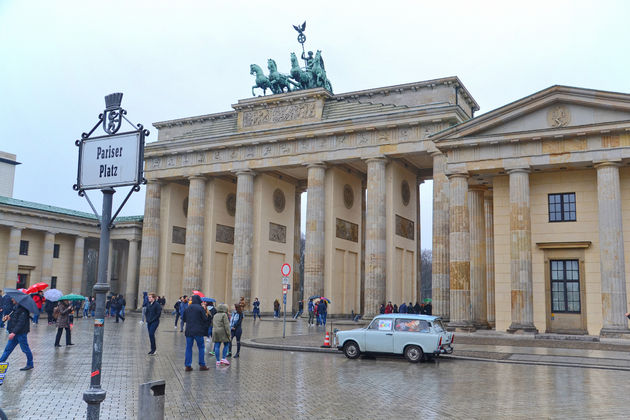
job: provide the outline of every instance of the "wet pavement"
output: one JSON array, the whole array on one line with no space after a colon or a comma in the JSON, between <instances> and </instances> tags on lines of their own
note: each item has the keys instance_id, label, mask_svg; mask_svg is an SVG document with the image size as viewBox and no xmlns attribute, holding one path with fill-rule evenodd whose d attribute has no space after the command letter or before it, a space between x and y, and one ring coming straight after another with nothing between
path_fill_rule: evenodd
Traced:
<instances>
[{"instance_id":1,"label":"wet pavement","mask_svg":"<svg viewBox=\"0 0 630 420\"><path fill-rule=\"evenodd\" d=\"M477 339L468 335L457 335L454 356L434 362L411 364L401 358L389 357L346 359L341 353L330 350L323 353L243 347L240 359L233 359L230 367L215 368L213 359L207 358L209 372L198 371L195 348L192 372L184 372L184 335L172 327L173 318L164 317L157 334L158 356L148 356L148 335L135 314L117 326L108 318L105 329L105 351L103 361L103 387L108 394L101 407L101 419L135 418L137 414L137 391L140 383L158 379L166 379L166 418L190 418L288 419L297 418L376 418L380 417L433 418L627 418L626 397L630 390L627 378L630 359L624 345L595 343L571 343L561 347L530 344L528 338L506 344L507 339L500 336ZM88 388L91 362L92 323L78 319L73 330L73 347L53 348L55 329L42 324L32 328L28 338L35 357L35 369L24 373L18 370L26 361L18 347L9 359L11 366L4 384L0 388L0 405L12 419L60 419L85 418L86 407L81 394ZM282 322L266 320L254 323L248 318L243 322L244 336L253 345L316 349L323 341L323 328L307 327L304 321L286 323L287 338L282 340ZM6 343L6 334L0 330L0 347ZM354 325L335 325L346 330Z\"/></svg>"}]
</instances>

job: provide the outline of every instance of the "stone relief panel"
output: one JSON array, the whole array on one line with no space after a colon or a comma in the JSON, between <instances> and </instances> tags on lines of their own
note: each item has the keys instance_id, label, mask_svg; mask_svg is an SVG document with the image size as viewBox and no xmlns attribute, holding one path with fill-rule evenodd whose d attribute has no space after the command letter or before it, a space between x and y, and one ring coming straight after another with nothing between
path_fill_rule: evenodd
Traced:
<instances>
[{"instance_id":1,"label":"stone relief panel","mask_svg":"<svg viewBox=\"0 0 630 420\"><path fill-rule=\"evenodd\" d=\"M316 110L314 101L309 103L293 104L292 105L280 106L273 108L252 110L243 112L243 127L248 127L275 123L314 118L316 115Z\"/></svg>"},{"instance_id":2,"label":"stone relief panel","mask_svg":"<svg viewBox=\"0 0 630 420\"><path fill-rule=\"evenodd\" d=\"M359 233L358 225L349 221L344 220L336 217L336 237L342 239L354 242L358 242L358 231Z\"/></svg>"},{"instance_id":3,"label":"stone relief panel","mask_svg":"<svg viewBox=\"0 0 630 420\"><path fill-rule=\"evenodd\" d=\"M269 225L269 240L275 242L282 243L286 243L286 226L281 225L270 222Z\"/></svg>"},{"instance_id":4,"label":"stone relief panel","mask_svg":"<svg viewBox=\"0 0 630 420\"><path fill-rule=\"evenodd\" d=\"M151 161L151 167L154 168L159 168L161 164L161 159L159 158L153 158Z\"/></svg>"},{"instance_id":5,"label":"stone relief panel","mask_svg":"<svg viewBox=\"0 0 630 420\"><path fill-rule=\"evenodd\" d=\"M408 183L407 180L403 180L401 184L401 192L402 202L404 206L408 206L408 205L410 201L410 188Z\"/></svg>"},{"instance_id":6,"label":"stone relief panel","mask_svg":"<svg viewBox=\"0 0 630 420\"><path fill-rule=\"evenodd\" d=\"M344 205L347 209L351 209L353 207L354 201L354 192L352 188L349 184L345 184L343 188L343 197Z\"/></svg>"},{"instance_id":7,"label":"stone relief panel","mask_svg":"<svg viewBox=\"0 0 630 420\"><path fill-rule=\"evenodd\" d=\"M224 243L234 245L234 227L218 224L217 223L216 236L216 242Z\"/></svg>"},{"instance_id":8,"label":"stone relief panel","mask_svg":"<svg viewBox=\"0 0 630 420\"><path fill-rule=\"evenodd\" d=\"M566 106L562 105L556 105L549 110L547 114L547 120L549 125L554 128L567 126L571 120L571 115L569 110Z\"/></svg>"},{"instance_id":9,"label":"stone relief panel","mask_svg":"<svg viewBox=\"0 0 630 420\"><path fill-rule=\"evenodd\" d=\"M173 226L172 233L172 243L185 245L186 233L186 228L181 227Z\"/></svg>"},{"instance_id":10,"label":"stone relief panel","mask_svg":"<svg viewBox=\"0 0 630 420\"><path fill-rule=\"evenodd\" d=\"M166 166L168 167L172 167L176 166L177 157L175 156L168 156L166 159Z\"/></svg>"},{"instance_id":11,"label":"stone relief panel","mask_svg":"<svg viewBox=\"0 0 630 420\"><path fill-rule=\"evenodd\" d=\"M227 195L226 200L226 209L229 215L233 217L235 216L236 206L236 194L232 193L231 193Z\"/></svg>"},{"instance_id":12,"label":"stone relief panel","mask_svg":"<svg viewBox=\"0 0 630 420\"><path fill-rule=\"evenodd\" d=\"M276 188L273 193L273 200L274 208L277 213L281 213L285 210L286 200L284 192L280 189Z\"/></svg>"},{"instance_id":13,"label":"stone relief panel","mask_svg":"<svg viewBox=\"0 0 630 420\"><path fill-rule=\"evenodd\" d=\"M395 220L396 230L396 235L403 237L407 239L414 240L415 234L414 225L413 221L400 216L396 214Z\"/></svg>"}]
</instances>

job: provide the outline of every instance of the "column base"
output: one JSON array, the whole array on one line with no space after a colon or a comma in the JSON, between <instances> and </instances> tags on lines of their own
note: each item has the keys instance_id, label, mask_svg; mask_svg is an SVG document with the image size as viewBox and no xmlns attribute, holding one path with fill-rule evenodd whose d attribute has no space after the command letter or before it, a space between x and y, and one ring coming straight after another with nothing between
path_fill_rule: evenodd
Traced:
<instances>
[{"instance_id":1,"label":"column base","mask_svg":"<svg viewBox=\"0 0 630 420\"><path fill-rule=\"evenodd\" d=\"M476 329L482 330L486 330L491 329L491 328L488 322L486 321L473 321L473 324Z\"/></svg>"},{"instance_id":2,"label":"column base","mask_svg":"<svg viewBox=\"0 0 630 420\"><path fill-rule=\"evenodd\" d=\"M451 321L453 322L449 322L447 326L447 330L451 331L460 332L474 332L476 329L475 325L470 321Z\"/></svg>"},{"instance_id":3,"label":"column base","mask_svg":"<svg viewBox=\"0 0 630 420\"><path fill-rule=\"evenodd\" d=\"M512 334L529 334L533 335L538 333L538 331L534 325L532 324L524 324L512 323L508 329L505 331Z\"/></svg>"},{"instance_id":4,"label":"column base","mask_svg":"<svg viewBox=\"0 0 630 420\"><path fill-rule=\"evenodd\" d=\"M600 337L611 338L615 338L630 339L630 329L623 327L609 327L607 328L602 328L600 332Z\"/></svg>"}]
</instances>

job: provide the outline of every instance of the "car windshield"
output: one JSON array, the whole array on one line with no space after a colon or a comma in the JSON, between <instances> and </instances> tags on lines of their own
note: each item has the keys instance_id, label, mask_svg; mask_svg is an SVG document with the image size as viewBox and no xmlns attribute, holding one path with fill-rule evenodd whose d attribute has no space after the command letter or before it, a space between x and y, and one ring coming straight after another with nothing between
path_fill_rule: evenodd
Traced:
<instances>
[{"instance_id":1,"label":"car windshield","mask_svg":"<svg viewBox=\"0 0 630 420\"><path fill-rule=\"evenodd\" d=\"M445 330L441 320L437 319L433 321L433 325L437 333L438 332L444 332Z\"/></svg>"}]
</instances>

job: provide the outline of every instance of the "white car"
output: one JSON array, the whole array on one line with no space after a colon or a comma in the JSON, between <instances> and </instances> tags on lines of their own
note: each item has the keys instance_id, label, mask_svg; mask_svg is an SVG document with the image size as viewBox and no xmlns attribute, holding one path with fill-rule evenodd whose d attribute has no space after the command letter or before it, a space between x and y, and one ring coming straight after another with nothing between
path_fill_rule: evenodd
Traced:
<instances>
[{"instance_id":1,"label":"white car","mask_svg":"<svg viewBox=\"0 0 630 420\"><path fill-rule=\"evenodd\" d=\"M453 352L453 346L454 334L446 331L439 317L427 315L403 314L387 314L376 316L366 328L362 328L336 332L337 346L349 359L356 359L362 352L373 353L384 353L403 354L409 362L415 363L424 359L425 355L430 358L442 354L449 354Z\"/></svg>"}]
</instances>

